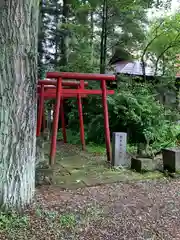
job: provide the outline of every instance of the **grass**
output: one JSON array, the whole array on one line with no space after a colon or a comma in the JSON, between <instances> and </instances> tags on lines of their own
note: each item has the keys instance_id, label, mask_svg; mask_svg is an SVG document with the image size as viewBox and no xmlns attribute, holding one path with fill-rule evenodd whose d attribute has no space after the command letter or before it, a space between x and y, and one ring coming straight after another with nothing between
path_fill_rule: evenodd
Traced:
<instances>
[{"instance_id":1,"label":"grass","mask_svg":"<svg viewBox=\"0 0 180 240\"><path fill-rule=\"evenodd\" d=\"M98 145L94 143L92 143L90 142L86 147L87 152L91 153L104 154L105 154L106 150L105 145Z\"/></svg>"},{"instance_id":2,"label":"grass","mask_svg":"<svg viewBox=\"0 0 180 240\"><path fill-rule=\"evenodd\" d=\"M53 211L47 210L37 207L35 211L35 214L37 218L42 219L46 219L47 221L51 221L51 223L55 221L57 221L59 223L60 227L65 228L74 228L76 224L76 218L74 214L72 213L68 213L60 214L56 211Z\"/></svg>"},{"instance_id":3,"label":"grass","mask_svg":"<svg viewBox=\"0 0 180 240\"><path fill-rule=\"evenodd\" d=\"M86 149L89 153L93 153L104 154L106 150L105 145L99 145L92 142L90 142L86 145ZM67 137L69 145L70 144L78 145L82 144L80 142L80 134L69 129L67 129L66 132ZM60 130L58 133L57 139L59 140L63 140L63 137L61 129Z\"/></svg>"},{"instance_id":4,"label":"grass","mask_svg":"<svg viewBox=\"0 0 180 240\"><path fill-rule=\"evenodd\" d=\"M73 144L80 144L80 133L75 131L73 131L70 129L66 129L66 134L68 141L68 143ZM60 129L57 135L57 139L59 140L63 140L62 129Z\"/></svg>"},{"instance_id":5,"label":"grass","mask_svg":"<svg viewBox=\"0 0 180 240\"><path fill-rule=\"evenodd\" d=\"M106 148L105 144L99 144L101 145L91 142L89 142L86 146L86 148L87 152L91 153L100 154L105 154L106 150ZM69 145L70 144L79 145L81 144L80 139L80 133L75 131L73 131L70 129L66 129L66 133ZM137 151L137 147L136 147L132 145L127 144L127 150L129 153L133 153ZM57 139L59 140L63 140L62 129L60 129L58 133Z\"/></svg>"},{"instance_id":6,"label":"grass","mask_svg":"<svg viewBox=\"0 0 180 240\"><path fill-rule=\"evenodd\" d=\"M39 218L47 218L52 220L56 219L58 213L55 211L43 210L45 209L39 208L37 207L35 211L35 215Z\"/></svg>"},{"instance_id":7,"label":"grass","mask_svg":"<svg viewBox=\"0 0 180 240\"><path fill-rule=\"evenodd\" d=\"M64 214L59 217L59 222L61 227L66 228L73 229L77 224L76 216L74 214L70 213L68 214Z\"/></svg>"}]
</instances>

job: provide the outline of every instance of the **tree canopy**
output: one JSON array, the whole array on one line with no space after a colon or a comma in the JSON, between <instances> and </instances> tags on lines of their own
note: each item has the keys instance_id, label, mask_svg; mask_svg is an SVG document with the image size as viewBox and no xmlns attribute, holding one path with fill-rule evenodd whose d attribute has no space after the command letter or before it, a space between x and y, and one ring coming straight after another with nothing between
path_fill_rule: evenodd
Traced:
<instances>
[{"instance_id":1,"label":"tree canopy","mask_svg":"<svg viewBox=\"0 0 180 240\"><path fill-rule=\"evenodd\" d=\"M175 74L175 71L172 71L176 62L177 62L177 54L179 53L180 39L180 13L176 13L176 14L170 16L166 16L157 20L152 23L150 30L147 37L147 43L149 44L147 50L146 54L147 53L154 63L156 67L156 73L159 69L164 75L170 68L172 74Z\"/></svg>"}]
</instances>

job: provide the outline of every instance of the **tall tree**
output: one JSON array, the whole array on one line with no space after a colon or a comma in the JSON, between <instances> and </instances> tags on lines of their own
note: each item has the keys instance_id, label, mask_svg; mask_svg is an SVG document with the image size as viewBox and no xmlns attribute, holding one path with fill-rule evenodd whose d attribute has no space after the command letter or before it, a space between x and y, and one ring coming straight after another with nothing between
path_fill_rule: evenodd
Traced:
<instances>
[{"instance_id":1,"label":"tall tree","mask_svg":"<svg viewBox=\"0 0 180 240\"><path fill-rule=\"evenodd\" d=\"M147 23L147 10L156 4L156 5L160 6L163 2L162 0L159 1L155 0L144 0L136 1L132 0L124 1L115 0L111 1L107 0L103 0L102 4L100 4L98 17L101 27L98 23L98 27L101 28L101 38L100 42L101 47L100 62L100 72L104 74L106 67L108 57L112 57L112 51L115 55L117 50L118 52L121 47L123 50L134 51L138 51L138 43L143 41L145 36L145 30L143 25Z\"/></svg>"},{"instance_id":2,"label":"tall tree","mask_svg":"<svg viewBox=\"0 0 180 240\"><path fill-rule=\"evenodd\" d=\"M68 2L67 0L63 0L63 4L62 17L62 27L61 31L62 33L61 50L61 66L66 66L68 62L68 35L67 28L69 8Z\"/></svg>"},{"instance_id":3,"label":"tall tree","mask_svg":"<svg viewBox=\"0 0 180 240\"><path fill-rule=\"evenodd\" d=\"M162 17L154 20L150 25L150 28L147 33L145 40L142 44L142 52L141 59L143 71L144 79L146 74L145 69L145 61L150 60L154 65L155 71L155 75L171 75L174 79L176 69L174 67L176 60L176 56L179 52L180 42L180 31L179 33L180 25L180 13L176 13L171 15Z\"/></svg>"},{"instance_id":4,"label":"tall tree","mask_svg":"<svg viewBox=\"0 0 180 240\"><path fill-rule=\"evenodd\" d=\"M61 4L59 0L47 0L45 1L41 0L40 3L40 12L39 16L40 21L39 26L40 26L39 33L39 39L38 37L39 43L38 51L39 53L39 59L38 64L40 73L42 72L42 68L46 69L46 70L50 68L56 69L59 64L60 56L61 32L60 34L59 27L61 12Z\"/></svg>"},{"instance_id":5,"label":"tall tree","mask_svg":"<svg viewBox=\"0 0 180 240\"><path fill-rule=\"evenodd\" d=\"M38 6L39 4L37 0L21 1L23 0L9 0L0 5L0 51L1 55L0 62L0 141L0 154L1 158L0 165L0 204L7 207L12 207L21 208L30 203L34 195L35 181L35 161L36 139L36 94L37 72L37 47L38 25Z\"/></svg>"},{"instance_id":6,"label":"tall tree","mask_svg":"<svg viewBox=\"0 0 180 240\"><path fill-rule=\"evenodd\" d=\"M104 0L103 2L102 19L101 36L101 45L100 62L100 73L105 73L106 63L106 59L107 53L106 55L107 41L107 29L108 13L108 4L107 0Z\"/></svg>"},{"instance_id":7,"label":"tall tree","mask_svg":"<svg viewBox=\"0 0 180 240\"><path fill-rule=\"evenodd\" d=\"M45 17L44 6L44 1L42 0L40 0L39 9L39 22L38 37L39 41L38 42L38 78L41 79L43 78L44 68L43 60L45 52L44 48L45 38L45 26L44 21Z\"/></svg>"},{"instance_id":8,"label":"tall tree","mask_svg":"<svg viewBox=\"0 0 180 240\"><path fill-rule=\"evenodd\" d=\"M180 12L169 16L166 16L162 19L159 20L164 24L157 25L159 24L155 21L151 27L151 29L149 35L153 37L155 35L153 31L154 28L157 28L157 35L149 46L148 50L155 64L155 72L161 71L164 74L169 72L170 71L174 76L175 74L174 70L173 72L174 65L177 59L176 56L179 52L180 46ZM158 28L156 27L159 26Z\"/></svg>"}]
</instances>

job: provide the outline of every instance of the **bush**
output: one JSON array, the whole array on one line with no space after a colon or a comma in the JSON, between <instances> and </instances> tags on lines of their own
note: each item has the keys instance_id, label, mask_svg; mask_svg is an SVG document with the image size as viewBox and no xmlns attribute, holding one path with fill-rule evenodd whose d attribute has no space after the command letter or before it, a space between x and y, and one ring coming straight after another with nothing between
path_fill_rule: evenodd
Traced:
<instances>
[{"instance_id":1,"label":"bush","mask_svg":"<svg viewBox=\"0 0 180 240\"><path fill-rule=\"evenodd\" d=\"M144 143L147 151L159 151L163 147L167 147L176 145L176 136L180 129L175 130L173 121L175 113L174 113L169 109L167 109L161 104L156 100L156 96L154 94L152 85L140 84L126 84L122 85L120 89L116 92L115 96L109 98L110 107L113 111L114 115L116 115L116 121L114 121L114 129L112 130L118 131L123 126L129 134L129 138L130 142L135 143ZM121 123L121 127L117 126L120 121Z\"/></svg>"},{"instance_id":2,"label":"bush","mask_svg":"<svg viewBox=\"0 0 180 240\"><path fill-rule=\"evenodd\" d=\"M180 132L180 128L175 125L175 120L178 119L177 112L171 110L162 105L156 98L154 91L154 86L150 84L133 83L127 78L119 83L115 95L108 96L110 128L112 132L124 131L128 133L128 142L131 144L138 145L139 143L143 143L145 147L146 153L151 154L154 152L158 152L162 147L176 146L177 136ZM86 137L86 141L100 144L104 143L104 122L102 107L102 102L100 97L89 97L83 107ZM69 123L70 128L73 129L75 138L79 137L78 117L77 110L77 105L71 102L72 111L69 115L70 122Z\"/></svg>"},{"instance_id":3,"label":"bush","mask_svg":"<svg viewBox=\"0 0 180 240\"><path fill-rule=\"evenodd\" d=\"M80 144L80 133L76 131L74 131L70 129L66 129L66 131L67 139L68 143L73 144ZM63 140L62 130L60 129L59 133L58 131L58 137L57 135L58 140Z\"/></svg>"}]
</instances>

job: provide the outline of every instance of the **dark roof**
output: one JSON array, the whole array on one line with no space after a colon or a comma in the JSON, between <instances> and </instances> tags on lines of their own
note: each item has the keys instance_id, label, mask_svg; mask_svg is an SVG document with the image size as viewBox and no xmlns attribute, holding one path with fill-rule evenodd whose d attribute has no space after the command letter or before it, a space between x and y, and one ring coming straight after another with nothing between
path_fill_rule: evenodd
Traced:
<instances>
[{"instance_id":1,"label":"dark roof","mask_svg":"<svg viewBox=\"0 0 180 240\"><path fill-rule=\"evenodd\" d=\"M110 66L111 64L115 64L116 62L125 61L131 61L133 58L131 54L127 51L123 49L119 48L118 47L115 51L114 55L112 57L109 62Z\"/></svg>"}]
</instances>

